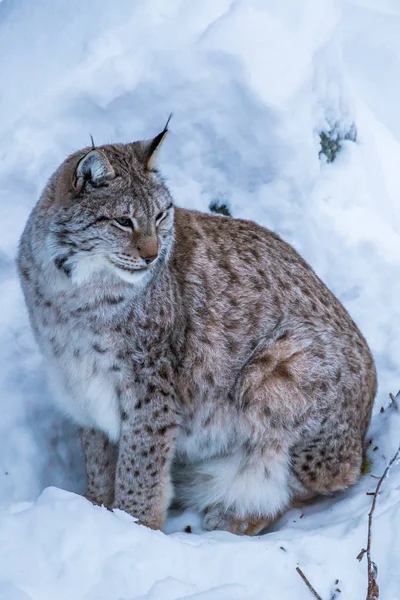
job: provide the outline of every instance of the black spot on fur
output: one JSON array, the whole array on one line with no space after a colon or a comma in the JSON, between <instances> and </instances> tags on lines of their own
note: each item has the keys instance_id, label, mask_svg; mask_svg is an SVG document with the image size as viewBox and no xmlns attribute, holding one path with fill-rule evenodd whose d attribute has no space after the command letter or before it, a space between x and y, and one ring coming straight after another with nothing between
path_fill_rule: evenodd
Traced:
<instances>
[{"instance_id":1,"label":"black spot on fur","mask_svg":"<svg viewBox=\"0 0 400 600\"><path fill-rule=\"evenodd\" d=\"M66 264L69 259L73 256L73 253L71 253L67 255L62 257L58 257L54 259L54 261L55 265L58 270L63 271L66 276L70 277L72 272L72 268L70 265Z\"/></svg>"},{"instance_id":2,"label":"black spot on fur","mask_svg":"<svg viewBox=\"0 0 400 600\"><path fill-rule=\"evenodd\" d=\"M27 268L23 268L21 271L23 278L29 281L31 280L31 276L30 272Z\"/></svg>"},{"instance_id":3,"label":"black spot on fur","mask_svg":"<svg viewBox=\"0 0 400 600\"><path fill-rule=\"evenodd\" d=\"M288 332L284 332L280 334L276 339L276 341L282 341L288 338Z\"/></svg>"},{"instance_id":4,"label":"black spot on fur","mask_svg":"<svg viewBox=\"0 0 400 600\"><path fill-rule=\"evenodd\" d=\"M95 343L93 343L92 346L95 351L99 353L106 353L107 351L107 349L102 348L99 344Z\"/></svg>"},{"instance_id":5,"label":"black spot on fur","mask_svg":"<svg viewBox=\"0 0 400 600\"><path fill-rule=\"evenodd\" d=\"M125 298L121 296L114 297L108 296L107 295L104 299L104 303L105 303L109 305L117 305L121 303L125 300Z\"/></svg>"}]
</instances>

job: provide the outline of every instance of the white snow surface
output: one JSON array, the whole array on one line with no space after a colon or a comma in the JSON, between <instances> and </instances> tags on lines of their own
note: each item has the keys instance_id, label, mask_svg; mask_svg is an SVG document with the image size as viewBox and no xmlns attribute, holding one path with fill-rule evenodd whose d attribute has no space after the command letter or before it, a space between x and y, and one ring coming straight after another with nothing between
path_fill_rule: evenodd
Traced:
<instances>
[{"instance_id":1,"label":"white snow surface","mask_svg":"<svg viewBox=\"0 0 400 600\"><path fill-rule=\"evenodd\" d=\"M377 480L400 443L400 411L388 407L388 394L400 388L400 118L400 6L397 0L215 0L84 0L3 0L0 4L0 229L0 393L0 600L181 600L306 600L312 596L295 570L299 565L325 600L337 586L342 600L356 600L366 596L366 561L355 558L366 544L368 511ZM54 410L44 379L42 362L30 331L14 265L17 243L26 219L49 175L70 152L88 144L90 131L97 144L145 139L159 132L170 112L174 113L169 135L160 157L160 167L178 204L206 211L211 200L228 201L235 217L251 218L275 230L296 247L348 308L370 343L379 370L379 391L370 432L371 472L347 492L286 514L270 533L252 539L221 532L203 533L196 514L170 517L164 534L139 526L125 513L93 506L78 494L85 488L82 456L75 428ZM394 465L379 497L373 527L372 556L377 565L381 600L400 600L400 465ZM345 141L336 160L330 164L319 158L319 132L334 128L344 134L355 122L358 142ZM189 523L193 534L182 532Z\"/></svg>"}]
</instances>

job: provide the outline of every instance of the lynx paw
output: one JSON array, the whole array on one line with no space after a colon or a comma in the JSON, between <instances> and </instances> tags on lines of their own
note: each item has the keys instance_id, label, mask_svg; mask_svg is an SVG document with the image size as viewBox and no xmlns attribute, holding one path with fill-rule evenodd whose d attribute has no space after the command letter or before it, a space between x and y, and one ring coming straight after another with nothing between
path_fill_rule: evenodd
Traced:
<instances>
[{"instance_id":1,"label":"lynx paw","mask_svg":"<svg viewBox=\"0 0 400 600\"><path fill-rule=\"evenodd\" d=\"M221 506L215 505L206 509L203 521L203 528L208 531L219 530L228 531L237 535L249 535L247 536L257 535L264 529L274 523L278 519L273 517L255 517L251 516L242 518L236 516L232 513L226 510Z\"/></svg>"},{"instance_id":2,"label":"lynx paw","mask_svg":"<svg viewBox=\"0 0 400 600\"><path fill-rule=\"evenodd\" d=\"M104 506L108 509L110 510L111 508L110 503L108 503L106 504L103 500L99 499L92 495L88 494L84 494L83 497L87 500L94 505L99 506Z\"/></svg>"}]
</instances>

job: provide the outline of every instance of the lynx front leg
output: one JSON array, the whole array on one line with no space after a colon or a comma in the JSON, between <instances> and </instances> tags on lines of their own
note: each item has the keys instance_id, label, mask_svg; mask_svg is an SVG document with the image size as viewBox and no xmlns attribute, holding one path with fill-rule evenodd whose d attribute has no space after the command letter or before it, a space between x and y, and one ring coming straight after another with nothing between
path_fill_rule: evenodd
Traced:
<instances>
[{"instance_id":1,"label":"lynx front leg","mask_svg":"<svg viewBox=\"0 0 400 600\"><path fill-rule=\"evenodd\" d=\"M161 529L164 523L165 516L171 496L170 468L176 433L177 425L170 397L161 395L159 391L154 393L152 385L138 397L134 406L126 406L122 409L121 418L121 433L116 475L114 508L122 509L138 518L140 522L154 529Z\"/></svg>"},{"instance_id":2,"label":"lynx front leg","mask_svg":"<svg viewBox=\"0 0 400 600\"><path fill-rule=\"evenodd\" d=\"M80 427L80 435L85 457L87 478L87 490L85 496L93 503L106 506L111 508L114 498L114 491L115 473L117 457L117 449L116 445L109 441L106 435L101 431L90 428Z\"/></svg>"}]
</instances>

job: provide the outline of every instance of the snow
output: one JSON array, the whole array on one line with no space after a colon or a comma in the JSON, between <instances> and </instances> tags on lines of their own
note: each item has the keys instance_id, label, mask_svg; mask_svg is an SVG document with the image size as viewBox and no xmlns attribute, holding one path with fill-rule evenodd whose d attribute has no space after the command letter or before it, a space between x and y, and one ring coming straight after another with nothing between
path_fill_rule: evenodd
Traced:
<instances>
[{"instance_id":1,"label":"snow","mask_svg":"<svg viewBox=\"0 0 400 600\"><path fill-rule=\"evenodd\" d=\"M400 385L400 202L400 122L397 117L400 100L400 8L396 0L239 0L167 1L43 0L3 0L0 4L0 77L2 81L0 135L0 388L1 392L0 447L0 599L171 600L310 599L310 593L294 569L299 565L323 598L329 598L337 578L343 600L365 597L366 563L355 558L366 543L368 511L377 480L400 443L400 411L388 407L388 392L396 393ZM26 219L47 178L69 152L88 144L90 131L97 144L146 138L161 130L171 110L174 114L159 162L179 205L205 210L213 199L228 202L235 217L251 218L275 230L296 247L346 305L368 339L377 361L380 388L371 428L371 471L350 491L285 515L271 533L255 538L240 538L224 532L202 533L197 515L171 516L164 533L149 531L121 512L93 506L77 494L85 488L82 457L76 431L52 406L40 357L30 331L14 267L15 250ZM374 521L372 550L383 600L400 600L400 465L394 465L379 497ZM344 135L355 123L358 142L346 141L333 164L319 159L319 132L334 130ZM190 523L193 534L182 532Z\"/></svg>"}]
</instances>

